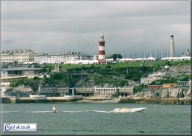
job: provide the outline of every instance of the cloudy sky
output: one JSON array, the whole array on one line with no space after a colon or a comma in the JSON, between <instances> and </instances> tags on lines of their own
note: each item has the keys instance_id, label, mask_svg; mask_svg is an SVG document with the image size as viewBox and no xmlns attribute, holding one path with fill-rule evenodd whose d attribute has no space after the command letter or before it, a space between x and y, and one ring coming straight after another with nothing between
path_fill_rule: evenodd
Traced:
<instances>
[{"instance_id":1,"label":"cloudy sky","mask_svg":"<svg viewBox=\"0 0 192 136\"><path fill-rule=\"evenodd\" d=\"M98 53L98 43L101 32L103 33L106 41L105 45L106 55L109 55L115 53L120 53L125 57L137 57L143 57L145 52L146 58L151 52L154 58L155 50L158 58L162 50L163 57L166 57L169 50L170 42L170 35L174 34L176 56L180 56L189 49L191 48L190 41L190 1L1 1L1 50L20 49L30 49L39 53L54 53L78 51L93 55Z\"/></svg>"}]
</instances>

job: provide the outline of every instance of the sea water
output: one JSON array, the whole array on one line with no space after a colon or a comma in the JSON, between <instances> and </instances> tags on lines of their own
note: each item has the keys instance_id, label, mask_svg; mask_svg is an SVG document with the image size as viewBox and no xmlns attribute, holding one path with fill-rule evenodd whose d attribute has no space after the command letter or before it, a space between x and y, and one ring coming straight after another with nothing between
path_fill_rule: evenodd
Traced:
<instances>
[{"instance_id":1,"label":"sea water","mask_svg":"<svg viewBox=\"0 0 192 136\"><path fill-rule=\"evenodd\" d=\"M32 103L34 104L1 104L1 127L3 127L3 123L37 123L37 132L3 132L2 128L2 134L52 134L50 135L59 134L66 134L81 135L85 134L87 135L91 134L104 135L108 134L111 135L118 135L123 134L130 135L135 134L142 135L146 134L155 135L171 135L176 134L180 135L184 134L188 135L191 134L191 105L180 105L140 104L113 104L101 103L103 104L95 103L60 103L56 104L57 113L52 113L52 108L53 104ZM116 108L122 108L124 107L133 108L146 107L147 109L143 111L139 112L129 113L115 113L109 112Z\"/></svg>"}]
</instances>

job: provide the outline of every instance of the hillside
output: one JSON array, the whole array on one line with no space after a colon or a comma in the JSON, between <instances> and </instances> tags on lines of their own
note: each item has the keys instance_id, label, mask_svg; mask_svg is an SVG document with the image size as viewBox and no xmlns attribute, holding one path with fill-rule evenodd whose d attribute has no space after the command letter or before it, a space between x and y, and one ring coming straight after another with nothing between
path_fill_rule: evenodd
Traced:
<instances>
[{"instance_id":1,"label":"hillside","mask_svg":"<svg viewBox=\"0 0 192 136\"><path fill-rule=\"evenodd\" d=\"M172 73L171 77L163 80L168 80L161 82L176 82L179 80L187 79L187 80L191 79L188 72L187 74L181 71L185 69L181 67L186 67L186 69L189 69L191 65L191 61L169 61L171 62L163 61L156 61L154 62L126 62L106 64L98 65L99 64L85 65L81 65L75 64L71 65L65 64L60 64L59 67L60 71L59 73L55 72L50 72L55 69L55 65L47 64L45 64L41 67L44 67L38 72L43 73L48 73L50 74L50 78L41 79L39 78L30 79L27 81L19 81L16 83L14 83L14 86L19 86L17 85L23 84L27 86L31 86L31 87L35 92L37 89L38 84L42 84L46 85L55 86L61 85L71 87L88 87L99 86L104 87L102 86L115 87L120 87L127 86L131 85L135 83L139 84L142 77L146 77L150 74L158 71L165 72L165 66L166 64L170 66L170 73ZM142 84L135 88L135 92L139 91L137 90L142 90L145 86ZM174 76L174 72L181 72L179 76ZM11 84L12 86L13 88L13 84Z\"/></svg>"}]
</instances>

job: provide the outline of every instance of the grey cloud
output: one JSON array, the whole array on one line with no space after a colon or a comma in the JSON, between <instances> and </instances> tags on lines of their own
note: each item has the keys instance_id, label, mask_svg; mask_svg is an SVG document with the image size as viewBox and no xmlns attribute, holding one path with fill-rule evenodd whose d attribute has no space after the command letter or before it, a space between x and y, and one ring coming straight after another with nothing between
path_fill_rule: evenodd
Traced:
<instances>
[{"instance_id":1,"label":"grey cloud","mask_svg":"<svg viewBox=\"0 0 192 136\"><path fill-rule=\"evenodd\" d=\"M41 53L46 52L75 51L83 51L87 53L94 54L98 53L98 42L100 33L104 33L106 42L106 53L108 54L116 52L129 52L129 54L140 52L146 51L146 55L151 49L154 53L155 49L160 52L162 49L165 53L169 48L170 34L175 34L176 49L177 55L183 50L187 50L190 46L190 9L189 2L185 1L140 1L81 1L22 1L2 1L1 26L2 42L1 46L6 49L15 48L30 48Z\"/></svg>"},{"instance_id":2,"label":"grey cloud","mask_svg":"<svg viewBox=\"0 0 192 136\"><path fill-rule=\"evenodd\" d=\"M73 2L65 1L43 1L45 2L39 1L3 1L2 4L2 10L6 12L6 15L2 13L2 18L5 19L50 19L50 18L54 19L58 19L63 17L69 19L69 18L78 17L88 18L92 17L109 18L113 17L114 18L118 17L137 16L155 16L163 15L165 16L178 14L177 15L189 14L190 10L190 7L188 6L189 2L173 1L175 2L167 1L162 2L156 1L125 1L121 2L117 1L103 1L105 2L97 1L88 2L86 1L80 1L76 2L72 1Z\"/></svg>"}]
</instances>

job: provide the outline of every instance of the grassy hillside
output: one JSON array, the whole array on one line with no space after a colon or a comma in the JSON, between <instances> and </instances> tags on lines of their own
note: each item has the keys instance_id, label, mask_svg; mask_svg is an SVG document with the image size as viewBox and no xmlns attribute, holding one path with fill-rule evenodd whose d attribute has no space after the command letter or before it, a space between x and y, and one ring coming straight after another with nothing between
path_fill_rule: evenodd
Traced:
<instances>
[{"instance_id":1,"label":"grassy hillside","mask_svg":"<svg viewBox=\"0 0 192 136\"><path fill-rule=\"evenodd\" d=\"M32 86L33 90L37 90L38 84L41 83L41 84L56 85L61 84L70 85L70 78L69 74L63 72L75 72L79 73L83 72L87 72L89 75L86 80L82 79L83 84L86 84L87 82L91 82L95 85L103 86L103 85L107 84L111 86L125 86L129 85L129 80L132 80L136 82L140 82L141 77L147 77L149 73L150 74L154 72L162 69L167 64L169 64L169 66L190 66L192 62L188 61L156 61L154 62L123 62L108 64L81 65L75 64L61 64L59 65L60 69L60 73L52 73L50 78L40 79L36 77L36 78L23 81L19 81L11 84L12 87L19 86L17 85L23 84L27 86ZM42 69L38 72L43 73L49 73L53 70L54 70L55 66L54 64L44 64ZM177 82L177 79L171 78L167 79L164 79L170 82ZM145 86L141 85L136 88L135 88L134 92L136 92L144 87ZM184 78L189 79L190 77L184 75L184 76L180 78L186 79ZM164 82L165 84L165 81L157 81L160 83ZM156 85L156 82L152 83Z\"/></svg>"},{"instance_id":2,"label":"grassy hillside","mask_svg":"<svg viewBox=\"0 0 192 136\"><path fill-rule=\"evenodd\" d=\"M170 66L189 65L188 66L192 65L191 64L191 61L187 60L188 61L182 60L180 61L162 61L146 62L118 62L114 64L115 63L109 64L100 64L102 65L94 64L87 64L83 65L75 64L60 64L60 67L65 69L78 68L83 68L81 67L89 68L93 66L101 68L106 68L106 66L111 66L112 68L129 67L140 67L144 66L149 67L160 67L165 66L168 62ZM47 64L44 66L55 66L52 64Z\"/></svg>"}]
</instances>

